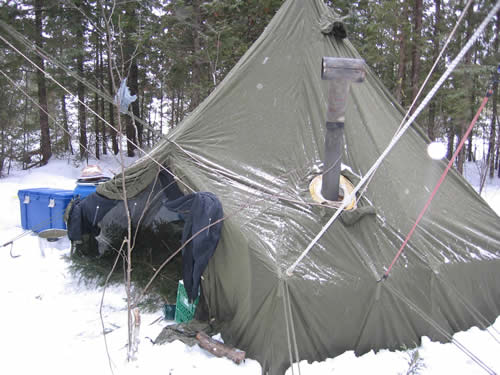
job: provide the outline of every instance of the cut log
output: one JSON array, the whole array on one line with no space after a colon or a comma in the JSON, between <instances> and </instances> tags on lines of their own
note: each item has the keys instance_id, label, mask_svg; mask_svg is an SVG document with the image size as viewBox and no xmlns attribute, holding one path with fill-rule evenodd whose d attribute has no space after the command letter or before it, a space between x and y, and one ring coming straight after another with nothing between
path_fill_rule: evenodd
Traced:
<instances>
[{"instance_id":1,"label":"cut log","mask_svg":"<svg viewBox=\"0 0 500 375\"><path fill-rule=\"evenodd\" d=\"M244 352L228 346L223 343L213 339L203 332L201 331L197 333L196 338L198 341L200 346L214 355L218 357L225 357L233 361L234 363L239 364L245 360L246 353Z\"/></svg>"}]
</instances>

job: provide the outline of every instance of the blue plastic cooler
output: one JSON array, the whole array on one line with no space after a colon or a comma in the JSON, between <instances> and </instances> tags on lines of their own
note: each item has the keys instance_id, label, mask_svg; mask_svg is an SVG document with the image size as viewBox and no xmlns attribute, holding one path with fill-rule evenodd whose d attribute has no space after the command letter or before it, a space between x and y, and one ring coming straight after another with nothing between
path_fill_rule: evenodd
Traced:
<instances>
[{"instance_id":1,"label":"blue plastic cooler","mask_svg":"<svg viewBox=\"0 0 500 375\"><path fill-rule=\"evenodd\" d=\"M75 189L74 190L74 197L79 196L81 200L85 198L89 195L95 192L97 187L97 184L93 183L78 183Z\"/></svg>"},{"instance_id":2,"label":"blue plastic cooler","mask_svg":"<svg viewBox=\"0 0 500 375\"><path fill-rule=\"evenodd\" d=\"M75 197L79 196L80 200L85 198L96 191L98 185L109 180L111 178L104 176L92 178L84 179L77 179L77 185L74 190L74 195Z\"/></svg>"},{"instance_id":3,"label":"blue plastic cooler","mask_svg":"<svg viewBox=\"0 0 500 375\"><path fill-rule=\"evenodd\" d=\"M18 190L18 196L20 201L21 217L21 224L23 229L30 229L37 233L47 229L66 229L63 216L66 208L73 197L73 190L67 190L48 188L33 188L29 189Z\"/></svg>"}]
</instances>

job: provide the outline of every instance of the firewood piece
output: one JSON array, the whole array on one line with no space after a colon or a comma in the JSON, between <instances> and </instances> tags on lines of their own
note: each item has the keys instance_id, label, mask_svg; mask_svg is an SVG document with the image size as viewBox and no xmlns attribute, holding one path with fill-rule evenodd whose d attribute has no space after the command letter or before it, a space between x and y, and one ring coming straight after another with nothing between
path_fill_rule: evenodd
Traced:
<instances>
[{"instance_id":1,"label":"firewood piece","mask_svg":"<svg viewBox=\"0 0 500 375\"><path fill-rule=\"evenodd\" d=\"M198 341L200 346L214 355L218 357L225 357L233 361L234 363L239 364L245 360L246 353L233 348L228 346L223 343L213 339L204 332L201 331L197 333L196 338Z\"/></svg>"}]
</instances>

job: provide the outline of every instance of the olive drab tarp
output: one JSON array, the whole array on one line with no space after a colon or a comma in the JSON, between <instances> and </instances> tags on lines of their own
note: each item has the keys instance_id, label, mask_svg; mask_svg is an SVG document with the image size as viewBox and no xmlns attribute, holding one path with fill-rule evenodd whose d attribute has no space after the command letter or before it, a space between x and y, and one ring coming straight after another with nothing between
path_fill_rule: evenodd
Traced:
<instances>
[{"instance_id":1,"label":"olive drab tarp","mask_svg":"<svg viewBox=\"0 0 500 375\"><path fill-rule=\"evenodd\" d=\"M222 324L222 337L260 362L264 373L283 374L289 364L295 340L300 360L323 360L353 349L358 354L382 348L397 349L418 344L424 335L437 340L446 340L446 335L475 326L483 328L491 324L500 314L500 220L478 194L455 172L449 174L405 250L387 279L379 281L398 250L446 165L444 161L431 160L426 153L427 139L416 126L409 129L378 170L358 204L358 209L370 212L351 220L337 220L322 237L289 278L285 273L336 210L315 204L309 193L309 183L322 169L322 163L327 102L327 84L321 80L320 67L323 56L360 58L350 42L325 33L325 22L336 19L322 0L287 0L260 37L210 96L173 131L163 143L128 169L126 183L129 195L138 194L153 181L159 170L157 162L167 166L182 182L177 185L187 194L191 190L212 192L220 199L226 216L220 241L204 275L202 284L210 315ZM352 86L347 104L343 161L357 177L363 176L389 143L403 117L402 111L376 77L368 70L365 82ZM117 178L99 187L98 192L111 199L120 199L121 179Z\"/></svg>"}]
</instances>

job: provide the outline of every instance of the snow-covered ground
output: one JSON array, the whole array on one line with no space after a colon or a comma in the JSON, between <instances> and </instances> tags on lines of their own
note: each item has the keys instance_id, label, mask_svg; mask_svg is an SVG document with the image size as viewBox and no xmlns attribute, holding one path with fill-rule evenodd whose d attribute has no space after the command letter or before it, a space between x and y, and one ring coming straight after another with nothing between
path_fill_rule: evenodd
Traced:
<instances>
[{"instance_id":1,"label":"snow-covered ground","mask_svg":"<svg viewBox=\"0 0 500 375\"><path fill-rule=\"evenodd\" d=\"M70 251L67 239L50 244L34 235L27 235L14 242L12 253L21 257L11 258L9 245L0 249L0 373L12 375L17 374L114 374L118 375L169 374L189 375L194 374L246 374L259 375L262 369L257 361L248 358L242 365L236 365L229 360L214 357L196 346L191 348L178 341L155 347L151 342L166 324L160 312L142 315L138 360L126 362L127 316L124 288L115 286L108 288L105 295L103 310L105 329L110 332L106 336L113 372L111 370L104 342L99 310L103 290L82 285L68 273L68 265L62 257ZM19 202L17 195L19 189L42 187L73 189L81 168L63 160L53 160L45 167L27 171L13 171L8 177L0 179L0 245L21 234ZM407 374L412 351L389 352L382 351L376 354L371 352L357 358L350 352L320 363L300 363L301 374ZM437 344L424 337L422 346L418 350L420 370L412 374L482 374L486 372L452 344ZM500 317L489 333L475 328L453 336L496 373L500 373ZM500 214L500 182L496 178L488 183L483 195L496 211ZM110 175L119 170L117 161L110 159L97 163ZM477 187L477 174L474 166L468 166L466 177ZM286 374L293 374L290 368Z\"/></svg>"}]
</instances>

